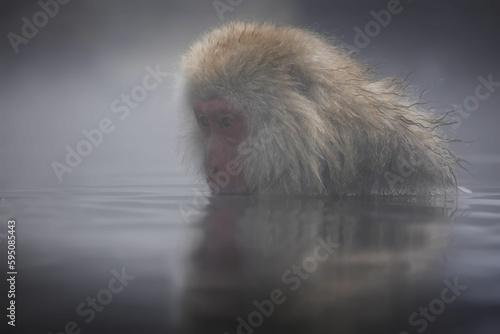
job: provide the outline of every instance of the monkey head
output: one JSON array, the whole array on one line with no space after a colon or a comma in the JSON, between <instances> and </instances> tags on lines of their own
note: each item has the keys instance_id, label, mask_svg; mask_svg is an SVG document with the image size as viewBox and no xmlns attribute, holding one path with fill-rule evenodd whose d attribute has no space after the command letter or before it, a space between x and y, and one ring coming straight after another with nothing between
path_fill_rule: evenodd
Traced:
<instances>
[{"instance_id":1,"label":"monkey head","mask_svg":"<svg viewBox=\"0 0 500 334\"><path fill-rule=\"evenodd\" d=\"M319 156L328 157L332 153L323 145L321 132L326 132L327 123L316 110L316 104L304 94L306 87L300 66L306 59L302 59L304 50L313 45L308 42L308 33L299 29L288 31L287 42L283 43L283 34L288 28L276 29L274 25L234 23L213 31L194 44L182 59L184 101L187 105L185 116L188 144L186 151L189 163L198 162L197 172L205 175L210 187L221 193L253 193L257 192L300 193L313 189L317 192L324 192L320 172Z\"/></svg>"}]
</instances>

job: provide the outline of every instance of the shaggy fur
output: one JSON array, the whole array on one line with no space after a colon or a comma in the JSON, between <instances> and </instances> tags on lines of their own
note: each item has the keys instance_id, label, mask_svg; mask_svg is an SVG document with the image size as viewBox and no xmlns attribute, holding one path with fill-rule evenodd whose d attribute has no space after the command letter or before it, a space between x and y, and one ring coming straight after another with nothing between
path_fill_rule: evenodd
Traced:
<instances>
[{"instance_id":1,"label":"shaggy fur","mask_svg":"<svg viewBox=\"0 0 500 334\"><path fill-rule=\"evenodd\" d=\"M317 195L338 194L433 194L457 190L453 167L461 161L447 147L448 141L439 136L439 128L446 123L446 116L437 116L422 108L422 103L405 93L405 80L389 79L376 79L370 69L354 59L349 53L313 32L297 28L270 24L234 22L210 32L192 45L182 60L187 123L190 129L191 161L198 161L198 169L202 171L206 145L192 112L192 101L196 98L222 98L245 112L250 131L249 139L242 147L239 159L244 177L251 193L276 193Z\"/></svg>"}]
</instances>

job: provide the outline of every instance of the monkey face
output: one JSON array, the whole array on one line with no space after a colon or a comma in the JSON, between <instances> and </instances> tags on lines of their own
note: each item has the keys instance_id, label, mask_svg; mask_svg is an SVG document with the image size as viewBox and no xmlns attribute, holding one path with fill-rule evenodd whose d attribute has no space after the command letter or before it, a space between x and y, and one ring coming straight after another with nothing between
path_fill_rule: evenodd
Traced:
<instances>
[{"instance_id":1,"label":"monkey face","mask_svg":"<svg viewBox=\"0 0 500 334\"><path fill-rule=\"evenodd\" d=\"M194 105L194 113L201 131L206 139L205 170L208 183L216 187L218 193L225 193L236 194L245 193L247 190L239 164L237 160L238 154L238 147L247 136L248 129L246 121L242 112L222 99L212 99L208 100L196 99Z\"/></svg>"}]
</instances>

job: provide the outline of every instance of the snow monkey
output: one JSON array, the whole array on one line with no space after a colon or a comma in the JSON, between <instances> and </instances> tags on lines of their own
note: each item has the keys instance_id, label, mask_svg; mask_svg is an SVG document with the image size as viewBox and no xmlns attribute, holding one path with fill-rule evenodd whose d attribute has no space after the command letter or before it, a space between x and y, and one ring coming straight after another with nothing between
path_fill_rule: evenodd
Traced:
<instances>
[{"instance_id":1,"label":"snow monkey","mask_svg":"<svg viewBox=\"0 0 500 334\"><path fill-rule=\"evenodd\" d=\"M185 161L196 164L196 170L205 177L211 190L216 193L237 194L341 195L402 194L421 195L453 192L457 190L454 167L462 161L447 148L449 141L439 135L441 126L447 123L446 115L437 116L425 109L419 99L406 92L407 81L394 78L378 79L370 68L355 60L352 55L326 38L305 29L264 23L233 22L208 33L192 45L182 59L182 87L187 144Z\"/></svg>"}]
</instances>

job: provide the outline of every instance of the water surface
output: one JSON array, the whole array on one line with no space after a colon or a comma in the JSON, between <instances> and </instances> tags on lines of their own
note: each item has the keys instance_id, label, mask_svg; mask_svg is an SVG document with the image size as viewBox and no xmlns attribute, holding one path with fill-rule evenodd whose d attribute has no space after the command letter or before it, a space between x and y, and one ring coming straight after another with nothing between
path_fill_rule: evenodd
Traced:
<instances>
[{"instance_id":1,"label":"water surface","mask_svg":"<svg viewBox=\"0 0 500 334\"><path fill-rule=\"evenodd\" d=\"M54 188L0 192L2 255L6 249L6 220L14 217L17 222L17 327L17 333L61 333L69 324L71 330L87 333L429 333L500 333L500 186L474 187L474 193L456 198L286 198L264 199L225 196L210 200L194 196L190 186L129 186ZM116 275L126 277L120 284Z\"/></svg>"}]
</instances>

